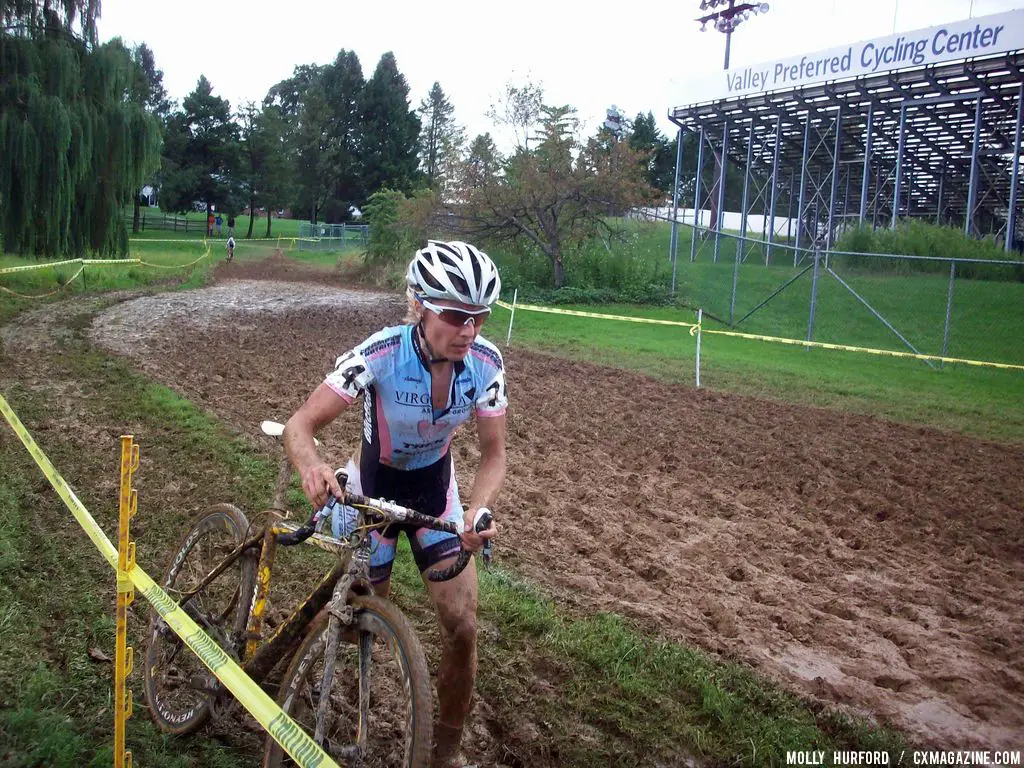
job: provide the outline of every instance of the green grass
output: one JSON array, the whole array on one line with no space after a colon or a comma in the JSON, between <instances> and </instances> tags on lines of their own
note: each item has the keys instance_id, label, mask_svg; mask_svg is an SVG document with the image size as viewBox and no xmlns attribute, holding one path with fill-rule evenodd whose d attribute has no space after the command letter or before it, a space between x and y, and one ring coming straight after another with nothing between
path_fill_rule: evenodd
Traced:
<instances>
[{"instance_id":1,"label":"green grass","mask_svg":"<svg viewBox=\"0 0 1024 768\"><path fill-rule=\"evenodd\" d=\"M997 440L1024 441L1024 372L951 365L933 369L920 362L856 353L801 348L705 334L702 339L701 384L707 388L875 415L909 423L921 423ZM647 373L664 381L695 384L695 340L685 328L600 320L517 310L512 337L514 345ZM669 308L604 305L599 307L577 306L572 309L694 322L693 312ZM503 341L508 329L509 312L497 307L490 336ZM721 327L711 321L706 327Z\"/></svg>"},{"instance_id":2,"label":"green grass","mask_svg":"<svg viewBox=\"0 0 1024 768\"><path fill-rule=\"evenodd\" d=\"M11 766L69 768L110 765L113 721L111 664L92 658L93 648L113 659L114 631L114 575L54 494L24 449L5 427L0 438L0 463L6 468L0 482L0 680L0 763ZM183 437L176 453L209 460L226 454L225 470L245 477L254 471L237 446L222 436L211 443L218 428L167 392L132 375L112 361L69 352L69 360L84 384L106 403L125 410L125 422L165 433L159 447L146 443L148 457L164 461L163 450L175 450L175 435ZM238 767L249 763L236 747L205 738L172 739L157 731L147 718L141 692L141 629L148 613L140 596L132 612L130 628L137 661L130 685L134 692L134 715L128 722L127 737L136 765ZM44 441L44 449L108 531L113 529L109 498L98 494L94 482L104 475L116 474L115 452L100 456L87 450L72 434ZM39 438L48 436L43 426L53 407L44 393L18 387L8 394L14 408ZM253 486L264 487L269 472L253 480ZM146 507L156 509L151 496Z\"/></svg>"}]
</instances>

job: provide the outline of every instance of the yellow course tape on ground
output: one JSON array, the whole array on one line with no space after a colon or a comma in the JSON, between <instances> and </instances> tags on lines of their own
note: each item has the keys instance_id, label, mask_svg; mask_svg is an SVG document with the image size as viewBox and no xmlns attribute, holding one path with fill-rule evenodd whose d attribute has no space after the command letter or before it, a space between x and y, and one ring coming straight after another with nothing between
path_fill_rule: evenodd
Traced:
<instances>
[{"instance_id":1,"label":"yellow course tape on ground","mask_svg":"<svg viewBox=\"0 0 1024 768\"><path fill-rule=\"evenodd\" d=\"M1024 365L1010 364L897 351L794 339L764 335L720 330L710 330L702 326L700 330L702 334L711 334L783 344L843 351L856 352L901 358L906 358L1009 370L1024 370ZM691 336L695 334L698 328L697 324L678 321L671 321L568 310L525 304L516 304L515 309L520 310L640 323L681 326L689 328ZM502 301L497 301L498 306L511 310L512 306Z\"/></svg>"},{"instance_id":2,"label":"yellow course tape on ground","mask_svg":"<svg viewBox=\"0 0 1024 768\"><path fill-rule=\"evenodd\" d=\"M243 671L138 565L128 571L128 577L164 619L172 630L176 632L210 670L280 744L299 765L311 768L339 768L311 738L260 688ZM0 411L49 481L110 566L117 570L117 550L67 483L39 447L5 399L0 394Z\"/></svg>"},{"instance_id":3,"label":"yellow course tape on ground","mask_svg":"<svg viewBox=\"0 0 1024 768\"><path fill-rule=\"evenodd\" d=\"M77 277L84 271L85 267L83 264L76 273L56 289L46 294L34 295L28 295L17 292L0 285L0 291L25 299L36 299L49 297L59 293L72 284Z\"/></svg>"}]
</instances>

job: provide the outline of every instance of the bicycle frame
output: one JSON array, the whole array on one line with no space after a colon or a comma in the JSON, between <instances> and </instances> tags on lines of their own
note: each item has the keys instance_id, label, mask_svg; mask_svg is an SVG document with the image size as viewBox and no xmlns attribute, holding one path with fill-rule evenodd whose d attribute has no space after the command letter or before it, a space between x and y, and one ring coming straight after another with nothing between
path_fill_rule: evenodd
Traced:
<instances>
[{"instance_id":1,"label":"bicycle frame","mask_svg":"<svg viewBox=\"0 0 1024 768\"><path fill-rule=\"evenodd\" d=\"M295 532L295 524L279 521L264 528L238 546L193 588L181 596L179 604L184 606L187 602L249 551L258 548L260 552L255 589L244 636L245 643L240 659L243 670L257 683L261 683L273 668L301 639L303 633L316 616L330 601L336 585L348 574L353 585L359 585L368 592L373 590L358 567L353 565L353 549L335 539L315 533L306 543L340 556L334 566L265 643L261 645L263 625L279 534ZM369 546L367 541L359 546Z\"/></svg>"},{"instance_id":2,"label":"bicycle frame","mask_svg":"<svg viewBox=\"0 0 1024 768\"><path fill-rule=\"evenodd\" d=\"M287 523L279 523L267 527L260 537L252 537L262 542L254 597L246 630L246 643L242 667L255 681L261 682L282 657L300 640L305 630L317 615L331 600L335 587L348 574L353 584L361 583L364 577L354 565L352 548L337 544L335 540L316 534L307 541L326 551L339 554L339 558L333 567L284 622L278 626L271 637L261 645L263 622L276 550L278 534L294 532L295 527ZM369 582L365 582L366 592L373 591ZM367 541L359 546L369 546Z\"/></svg>"}]
</instances>

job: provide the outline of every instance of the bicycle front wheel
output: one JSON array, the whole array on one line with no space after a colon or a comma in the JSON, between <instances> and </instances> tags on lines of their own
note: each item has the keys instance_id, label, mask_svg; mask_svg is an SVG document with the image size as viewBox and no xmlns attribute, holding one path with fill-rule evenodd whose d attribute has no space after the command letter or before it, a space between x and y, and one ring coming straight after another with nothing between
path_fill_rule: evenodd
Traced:
<instances>
[{"instance_id":1,"label":"bicycle front wheel","mask_svg":"<svg viewBox=\"0 0 1024 768\"><path fill-rule=\"evenodd\" d=\"M156 612L152 611L145 653L144 690L153 720L164 731L180 735L194 732L209 719L216 688L211 673ZM248 522L240 510L228 503L214 506L191 528L182 541L162 581L163 589L175 600L198 585L229 554L242 543L249 532ZM236 658L245 629L255 584L256 561L251 552L237 558L226 570L182 605L185 612L230 655Z\"/></svg>"},{"instance_id":2,"label":"bicycle front wheel","mask_svg":"<svg viewBox=\"0 0 1024 768\"><path fill-rule=\"evenodd\" d=\"M354 596L350 602L355 616L354 626L343 627L330 692L322 690L328 631L328 617L325 611L315 620L282 680L277 703L311 736L315 735L320 697L330 695L322 746L329 755L346 764L357 763L365 768L424 768L428 763L431 749L432 701L429 676L422 647L409 621L392 602L375 596ZM268 736L263 768L294 764L280 746Z\"/></svg>"}]
</instances>

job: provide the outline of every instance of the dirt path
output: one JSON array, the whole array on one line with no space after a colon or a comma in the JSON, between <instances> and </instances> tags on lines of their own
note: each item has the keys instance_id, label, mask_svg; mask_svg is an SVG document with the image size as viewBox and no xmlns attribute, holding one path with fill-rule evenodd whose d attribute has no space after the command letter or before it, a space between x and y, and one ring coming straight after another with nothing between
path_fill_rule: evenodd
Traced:
<instances>
[{"instance_id":1,"label":"dirt path","mask_svg":"<svg viewBox=\"0 0 1024 768\"><path fill-rule=\"evenodd\" d=\"M505 352L510 380L509 480L498 511L503 524L499 556L573 608L613 610L635 617L654 632L692 641L726 656L744 661L810 696L891 721L926 746L1016 748L1024 728L1024 606L1024 449L857 416L666 385L635 374L513 350ZM403 305L392 296L289 283L240 280L186 293L156 295L117 305L96 318L91 337L247 433L263 418L285 418L330 369L336 356L384 324L398 322ZM340 463L354 444L357 424L349 413L326 433L329 456ZM477 458L471 429L453 444L465 488Z\"/></svg>"}]
</instances>

